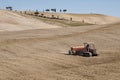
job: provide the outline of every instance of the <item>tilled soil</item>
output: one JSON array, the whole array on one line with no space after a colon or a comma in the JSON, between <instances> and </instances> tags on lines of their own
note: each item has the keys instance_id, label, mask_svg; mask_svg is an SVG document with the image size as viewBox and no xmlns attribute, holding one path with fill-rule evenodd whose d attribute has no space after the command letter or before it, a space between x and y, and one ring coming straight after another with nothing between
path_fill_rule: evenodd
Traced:
<instances>
[{"instance_id":1,"label":"tilled soil","mask_svg":"<svg viewBox=\"0 0 120 80\"><path fill-rule=\"evenodd\" d=\"M20 31L4 32L0 32L0 80L119 80L120 78L120 28L120 24L112 25L106 25L84 26L72 28L45 29ZM100 55L96 57L85 57L79 56L67 55L68 51L69 50L71 46L76 46L81 45L85 42L94 42L96 46L97 50Z\"/></svg>"}]
</instances>

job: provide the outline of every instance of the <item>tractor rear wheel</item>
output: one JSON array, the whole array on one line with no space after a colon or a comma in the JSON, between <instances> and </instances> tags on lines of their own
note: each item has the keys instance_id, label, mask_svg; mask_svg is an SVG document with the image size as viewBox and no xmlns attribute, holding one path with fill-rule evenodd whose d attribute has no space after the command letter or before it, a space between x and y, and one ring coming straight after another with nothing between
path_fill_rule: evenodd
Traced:
<instances>
[{"instance_id":1,"label":"tractor rear wheel","mask_svg":"<svg viewBox=\"0 0 120 80\"><path fill-rule=\"evenodd\" d=\"M95 51L93 51L93 56L98 56L98 53Z\"/></svg>"}]
</instances>

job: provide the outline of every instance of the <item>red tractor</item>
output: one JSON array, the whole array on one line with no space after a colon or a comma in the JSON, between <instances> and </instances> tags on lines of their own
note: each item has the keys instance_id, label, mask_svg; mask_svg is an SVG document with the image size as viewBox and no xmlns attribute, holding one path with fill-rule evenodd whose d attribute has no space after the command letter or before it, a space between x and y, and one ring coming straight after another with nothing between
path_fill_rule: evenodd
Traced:
<instances>
[{"instance_id":1,"label":"red tractor","mask_svg":"<svg viewBox=\"0 0 120 80\"><path fill-rule=\"evenodd\" d=\"M69 50L69 55L77 55L89 57L92 56L98 56L98 52L97 54L95 46L93 43L87 44L89 43L84 43L84 46L71 47L71 50Z\"/></svg>"}]
</instances>

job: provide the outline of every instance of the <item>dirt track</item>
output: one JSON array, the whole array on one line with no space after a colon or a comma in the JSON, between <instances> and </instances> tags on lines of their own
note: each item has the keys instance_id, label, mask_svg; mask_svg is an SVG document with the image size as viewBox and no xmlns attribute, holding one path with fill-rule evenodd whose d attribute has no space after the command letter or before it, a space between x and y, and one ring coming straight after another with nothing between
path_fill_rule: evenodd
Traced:
<instances>
[{"instance_id":1,"label":"dirt track","mask_svg":"<svg viewBox=\"0 0 120 80\"><path fill-rule=\"evenodd\" d=\"M0 80L119 80L120 78L120 28L120 24L118 23L119 24L110 25L88 26L84 26L72 28L68 28L50 29L45 29L35 30L23 31L5 32L1 32L0 35ZM101 56L88 58L79 56L74 56L66 55L67 52L70 47L71 46L82 45L83 42L93 42L95 43L99 53L101 54L99 55Z\"/></svg>"}]
</instances>

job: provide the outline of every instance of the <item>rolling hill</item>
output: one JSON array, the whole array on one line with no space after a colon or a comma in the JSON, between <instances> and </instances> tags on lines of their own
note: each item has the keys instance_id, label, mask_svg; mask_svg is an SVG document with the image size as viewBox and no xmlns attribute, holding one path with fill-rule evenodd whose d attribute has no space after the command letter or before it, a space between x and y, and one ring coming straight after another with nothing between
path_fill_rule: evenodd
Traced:
<instances>
[{"instance_id":1,"label":"rolling hill","mask_svg":"<svg viewBox=\"0 0 120 80\"><path fill-rule=\"evenodd\" d=\"M0 17L0 31L1 29L0 36L0 80L119 80L120 78L120 28L120 24L119 19L115 18L114 19L109 21L109 19L111 19L114 17L107 17L106 22L106 24L101 24L102 20L107 16L101 15L98 15L92 14L92 17L97 16L98 17L94 19L99 19L101 25L90 25L74 27L65 27L61 25L62 24L67 25L64 23L59 22L60 27L59 25L58 27L58 21L57 23L51 24L51 22L45 22L42 18L38 18L31 16L14 12L6 11L0 11L1 16ZM100 54L99 56L93 57L87 57L68 55L67 54L71 46L76 46L81 45L85 42L94 42L96 46L97 50ZM62 16L67 17L64 15L71 15L75 17L75 16L79 16L75 14L61 14ZM101 16L105 17L101 19ZM48 19L46 19L52 21L54 20Z\"/></svg>"},{"instance_id":2,"label":"rolling hill","mask_svg":"<svg viewBox=\"0 0 120 80\"><path fill-rule=\"evenodd\" d=\"M108 24L112 24L118 22L120 22L120 19L118 18L113 17L99 14L75 14L59 13L41 13L39 14L44 14L44 16L49 17L51 17L53 14L55 17L59 16L59 18L62 18L66 20L51 19L45 18L39 18L34 16L24 15L26 14L21 14L17 12L8 11L2 10L0 10L0 15L3 15L1 16L0 17L0 31L13 31L33 29L38 29L53 28L59 28L67 26L67 27L76 26L91 25L91 24L94 25ZM73 21L69 21L69 20L72 16ZM84 21L84 23L81 22ZM28 13L30 13L29 11Z\"/></svg>"}]
</instances>

